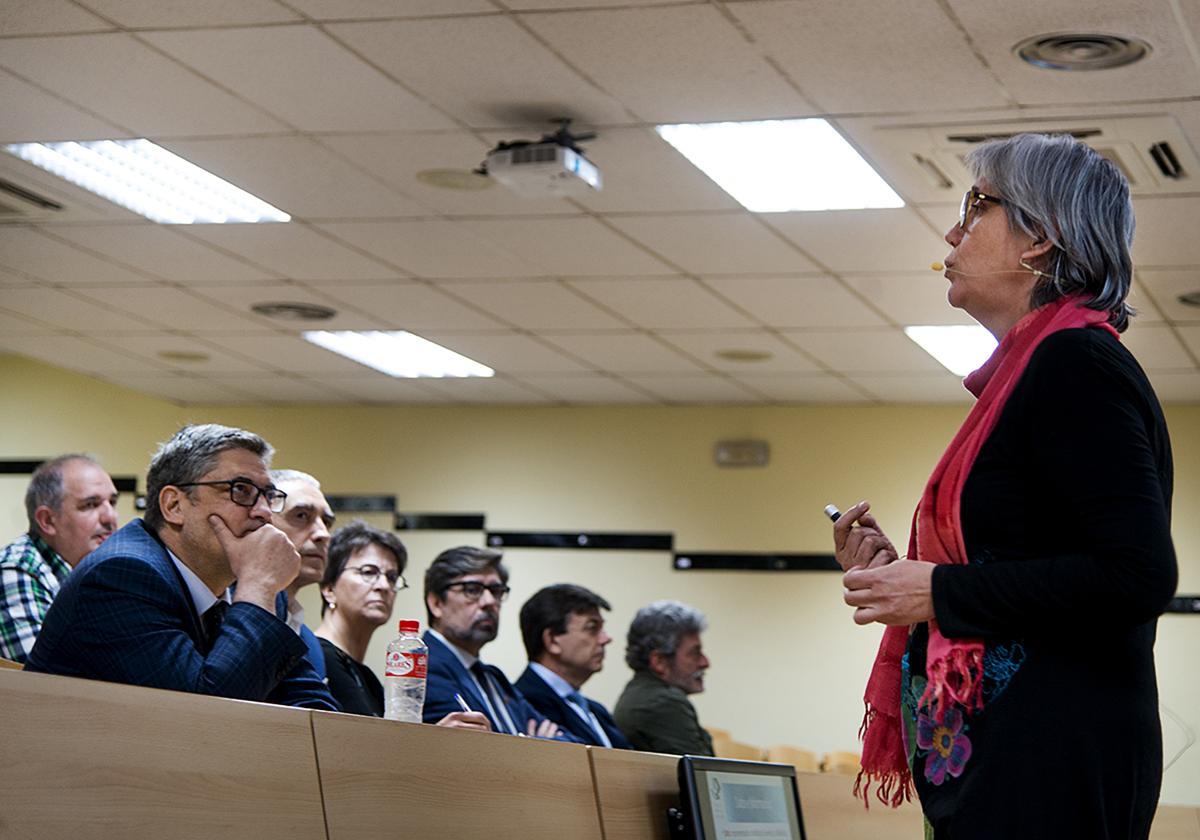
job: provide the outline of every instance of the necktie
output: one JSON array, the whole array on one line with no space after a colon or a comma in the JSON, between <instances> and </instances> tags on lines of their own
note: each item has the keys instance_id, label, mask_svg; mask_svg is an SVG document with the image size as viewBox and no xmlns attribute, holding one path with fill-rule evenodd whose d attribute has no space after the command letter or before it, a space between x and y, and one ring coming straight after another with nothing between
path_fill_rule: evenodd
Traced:
<instances>
[{"instance_id":1,"label":"necktie","mask_svg":"<svg viewBox=\"0 0 1200 840\"><path fill-rule=\"evenodd\" d=\"M493 710L493 721L498 731L510 734L517 734L506 706L495 685L482 662L477 660L470 669L475 676L485 695L485 699Z\"/></svg>"},{"instance_id":2,"label":"necktie","mask_svg":"<svg viewBox=\"0 0 1200 840\"><path fill-rule=\"evenodd\" d=\"M208 652L211 651L216 638L228 610L229 604L223 600L218 600L203 614L202 623Z\"/></svg>"},{"instance_id":3,"label":"necktie","mask_svg":"<svg viewBox=\"0 0 1200 840\"><path fill-rule=\"evenodd\" d=\"M596 718L592 713L589 705L585 698L577 691L573 691L566 695L566 699L577 706L582 713L601 743L605 746L611 747L611 742Z\"/></svg>"}]
</instances>

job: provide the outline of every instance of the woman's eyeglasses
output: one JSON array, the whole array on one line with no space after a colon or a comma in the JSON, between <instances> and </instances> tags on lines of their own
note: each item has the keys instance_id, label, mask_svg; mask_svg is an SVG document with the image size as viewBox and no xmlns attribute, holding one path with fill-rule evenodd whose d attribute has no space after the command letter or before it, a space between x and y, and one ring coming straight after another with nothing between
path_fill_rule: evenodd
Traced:
<instances>
[{"instance_id":1,"label":"woman's eyeglasses","mask_svg":"<svg viewBox=\"0 0 1200 840\"><path fill-rule=\"evenodd\" d=\"M959 226L965 232L968 228L972 211L985 201L1000 204L1005 202L1000 198L982 193L976 187L972 186L963 197L960 207L959 220Z\"/></svg>"},{"instance_id":2,"label":"woman's eyeglasses","mask_svg":"<svg viewBox=\"0 0 1200 840\"><path fill-rule=\"evenodd\" d=\"M408 588L408 583L402 574L397 571L384 572L380 567L370 564L365 564L360 566L345 568L346 572L355 571L368 587L375 586L381 575L385 577L392 590L397 592Z\"/></svg>"},{"instance_id":3,"label":"woman's eyeglasses","mask_svg":"<svg viewBox=\"0 0 1200 840\"><path fill-rule=\"evenodd\" d=\"M507 585L500 583L485 585L479 582L471 581L459 581L448 585L446 589L458 589L468 601L478 601L486 590L491 593L494 599L499 602L505 600L511 589Z\"/></svg>"}]
</instances>

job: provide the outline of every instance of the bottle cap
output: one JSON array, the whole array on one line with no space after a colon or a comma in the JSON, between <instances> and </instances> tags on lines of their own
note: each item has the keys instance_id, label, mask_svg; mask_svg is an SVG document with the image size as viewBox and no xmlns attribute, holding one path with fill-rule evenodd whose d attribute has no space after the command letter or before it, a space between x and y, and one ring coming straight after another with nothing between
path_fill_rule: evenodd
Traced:
<instances>
[{"instance_id":1,"label":"bottle cap","mask_svg":"<svg viewBox=\"0 0 1200 840\"><path fill-rule=\"evenodd\" d=\"M399 625L399 632L419 633L420 622L416 620L400 620Z\"/></svg>"}]
</instances>

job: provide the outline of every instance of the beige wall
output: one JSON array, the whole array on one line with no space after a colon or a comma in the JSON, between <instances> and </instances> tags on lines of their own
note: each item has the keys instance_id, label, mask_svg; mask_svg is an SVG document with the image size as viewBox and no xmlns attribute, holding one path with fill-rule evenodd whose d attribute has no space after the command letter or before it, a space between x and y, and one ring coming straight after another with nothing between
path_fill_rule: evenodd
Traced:
<instances>
[{"instance_id":1,"label":"beige wall","mask_svg":"<svg viewBox=\"0 0 1200 840\"><path fill-rule=\"evenodd\" d=\"M186 421L215 421L246 426L271 439L278 451L275 465L306 469L321 478L327 492L395 493L405 512L485 512L492 530L601 530L673 532L678 550L827 552L831 543L822 507L869 498L896 542L905 543L911 511L930 469L964 414L964 407L908 406L519 408L515 407L180 407L12 356L0 356L0 457L34 457L76 448L95 452L112 471L142 476L152 447ZM515 615L524 599L542 585L567 579L594 588L615 604L608 621L616 636L605 671L589 682L588 693L611 705L628 676L621 654L623 632L636 608L658 597L676 597L704 609L713 625L704 642L713 663L706 692L695 699L703 722L731 729L737 738L763 745L785 742L820 750L855 748L863 685L880 629L856 628L842 603L839 576L831 573L675 572L666 553L510 550L507 554L514 592L489 658L515 678L525 663ZM1200 590L1200 406L1171 406L1166 410L1176 453L1175 540L1180 559L1180 592ZM1194 729L1200 729L1200 617L1167 616L1159 624L1158 662L1163 703ZM402 535L410 550L410 590L398 595L396 617L424 618L419 580L431 557L444 547L482 539L479 533L422 532ZM763 470L719 470L712 465L712 444L728 437L759 437L771 442L771 465ZM1165 774L1163 800L1200 805L1200 747L1195 747ZM1168 757L1185 744L1184 730L1164 714L1164 738ZM369 655L378 665L388 633L381 630ZM313 591L306 598L315 625L318 600Z\"/></svg>"}]
</instances>

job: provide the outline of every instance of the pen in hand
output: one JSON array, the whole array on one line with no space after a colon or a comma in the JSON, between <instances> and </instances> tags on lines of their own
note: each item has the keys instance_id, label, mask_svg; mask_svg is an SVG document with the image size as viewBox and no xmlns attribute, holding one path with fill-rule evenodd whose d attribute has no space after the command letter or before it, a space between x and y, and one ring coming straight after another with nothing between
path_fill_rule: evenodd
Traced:
<instances>
[{"instance_id":1,"label":"pen in hand","mask_svg":"<svg viewBox=\"0 0 1200 840\"><path fill-rule=\"evenodd\" d=\"M467 703L461 694L456 692L454 697L460 708L463 712L470 712L474 711Z\"/></svg>"}]
</instances>

